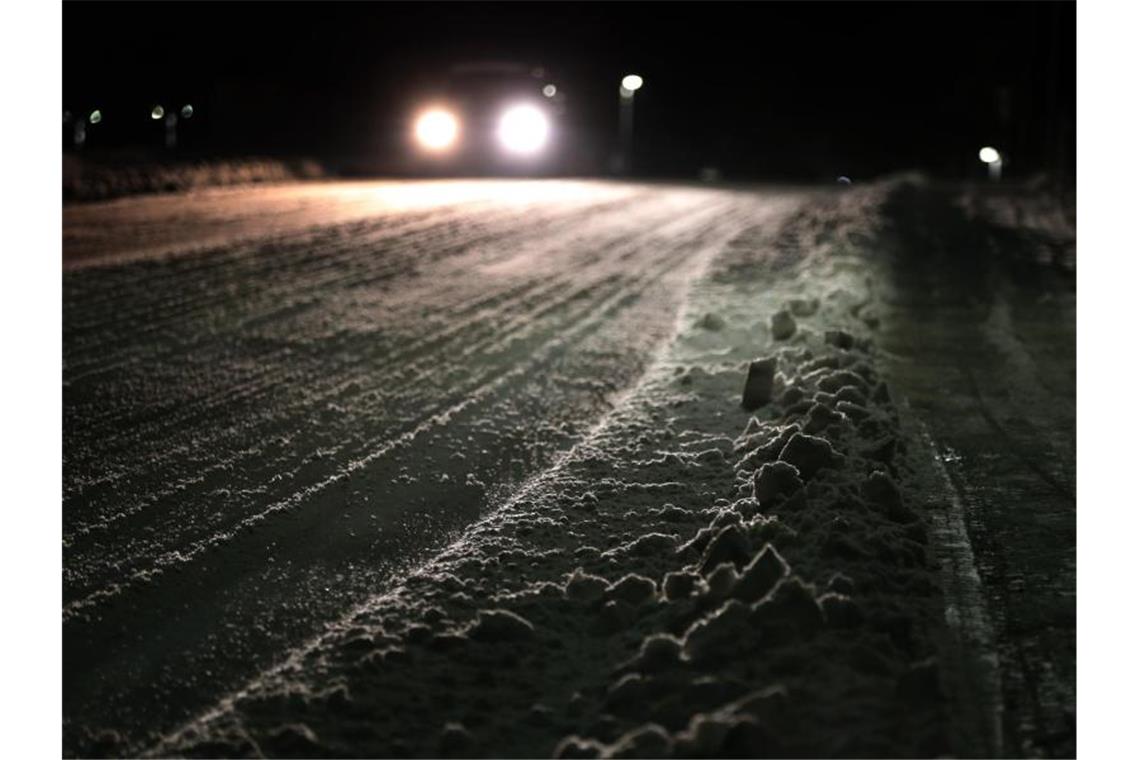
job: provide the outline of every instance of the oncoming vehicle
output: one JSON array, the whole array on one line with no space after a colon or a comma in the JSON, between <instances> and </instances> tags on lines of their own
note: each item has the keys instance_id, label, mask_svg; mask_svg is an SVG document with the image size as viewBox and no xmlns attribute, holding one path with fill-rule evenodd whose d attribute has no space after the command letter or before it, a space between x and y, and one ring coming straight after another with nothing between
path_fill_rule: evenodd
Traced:
<instances>
[{"instance_id":1,"label":"oncoming vehicle","mask_svg":"<svg viewBox=\"0 0 1140 760\"><path fill-rule=\"evenodd\" d=\"M560 172L565 166L561 128L566 98L542 67L500 62L481 62L453 65L432 97L425 98L409 119L408 141L417 171L429 173L487 173L527 174Z\"/></svg>"}]
</instances>

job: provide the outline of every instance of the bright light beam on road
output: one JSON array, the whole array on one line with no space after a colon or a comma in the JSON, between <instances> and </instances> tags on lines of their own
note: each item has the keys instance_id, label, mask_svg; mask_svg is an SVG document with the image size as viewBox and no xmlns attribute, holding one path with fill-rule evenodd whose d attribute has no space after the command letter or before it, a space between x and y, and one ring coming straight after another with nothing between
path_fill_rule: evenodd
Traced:
<instances>
[{"instance_id":1,"label":"bright light beam on road","mask_svg":"<svg viewBox=\"0 0 1140 760\"><path fill-rule=\"evenodd\" d=\"M530 105L516 105L507 109L499 120L498 137L503 147L510 152L520 154L533 154L545 145L549 132L549 122L545 114L537 107Z\"/></svg>"},{"instance_id":2,"label":"bright light beam on road","mask_svg":"<svg viewBox=\"0 0 1140 760\"><path fill-rule=\"evenodd\" d=\"M459 121L452 113L442 109L431 109L420 115L415 124L415 137L419 144L427 150L436 151L442 151L452 146L456 141L459 131Z\"/></svg>"}]
</instances>

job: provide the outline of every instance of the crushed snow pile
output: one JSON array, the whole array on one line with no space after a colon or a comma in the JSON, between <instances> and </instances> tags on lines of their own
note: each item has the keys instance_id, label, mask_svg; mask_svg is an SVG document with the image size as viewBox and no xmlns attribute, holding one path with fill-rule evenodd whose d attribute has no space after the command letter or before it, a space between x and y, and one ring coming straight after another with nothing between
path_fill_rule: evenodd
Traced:
<instances>
[{"instance_id":1,"label":"crushed snow pile","mask_svg":"<svg viewBox=\"0 0 1140 760\"><path fill-rule=\"evenodd\" d=\"M186 191L208 187L229 186L323 178L327 173L319 163L310 159L286 160L263 158L177 162L107 163L66 155L63 159L62 187L64 199L70 201L88 201L103 200L130 195Z\"/></svg>"},{"instance_id":2,"label":"crushed snow pile","mask_svg":"<svg viewBox=\"0 0 1140 760\"><path fill-rule=\"evenodd\" d=\"M925 756L955 752L937 654L944 606L927 525L910 481L914 448L900 428L899 411L876 367L877 297L870 244L877 209L891 188L881 184L814 198L780 225L758 224L733 241L694 288L675 341L626 401L558 465L535 479L392 592L374 600L207 715L152 747L152 754L307 756L339 755L628 757Z\"/></svg>"}]
</instances>

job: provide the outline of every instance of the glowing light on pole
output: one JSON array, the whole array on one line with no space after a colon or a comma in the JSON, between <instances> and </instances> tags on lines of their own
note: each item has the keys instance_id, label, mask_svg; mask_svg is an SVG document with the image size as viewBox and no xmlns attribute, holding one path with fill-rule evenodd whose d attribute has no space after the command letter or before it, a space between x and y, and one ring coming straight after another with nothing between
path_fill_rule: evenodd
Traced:
<instances>
[{"instance_id":1,"label":"glowing light on pole","mask_svg":"<svg viewBox=\"0 0 1140 760\"><path fill-rule=\"evenodd\" d=\"M620 172L627 174L632 171L632 147L634 116L634 93L643 86L643 78L636 74L630 74L623 77L619 89L619 129L621 145L621 156L619 160Z\"/></svg>"},{"instance_id":2,"label":"glowing light on pole","mask_svg":"<svg viewBox=\"0 0 1140 760\"><path fill-rule=\"evenodd\" d=\"M992 181L999 181L1001 178L1003 164L1002 155L993 147L987 146L980 149L978 155L979 159L984 163L988 165L989 172L989 176Z\"/></svg>"},{"instance_id":3,"label":"glowing light on pole","mask_svg":"<svg viewBox=\"0 0 1140 760\"><path fill-rule=\"evenodd\" d=\"M72 122L73 144L76 149L82 149L87 141L87 130L88 124L93 125L99 124L103 119L103 115L99 109L94 109L85 117L79 114ZM65 114L65 121L70 114Z\"/></svg>"}]
</instances>

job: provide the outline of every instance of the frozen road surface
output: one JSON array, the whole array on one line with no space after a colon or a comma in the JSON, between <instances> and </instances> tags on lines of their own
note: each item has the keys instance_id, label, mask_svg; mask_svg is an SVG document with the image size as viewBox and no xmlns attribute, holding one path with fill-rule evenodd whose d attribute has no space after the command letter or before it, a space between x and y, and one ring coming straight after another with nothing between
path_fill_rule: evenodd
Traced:
<instances>
[{"instance_id":1,"label":"frozen road surface","mask_svg":"<svg viewBox=\"0 0 1140 760\"><path fill-rule=\"evenodd\" d=\"M114 727L125 746L135 746L200 712L363 599L381 592L411 566L568 449L632 386L673 332L689 286L713 254L789 198L698 188L579 182L482 181L307 184L128 199L64 209L64 747L72 753L91 727Z\"/></svg>"}]
</instances>

